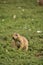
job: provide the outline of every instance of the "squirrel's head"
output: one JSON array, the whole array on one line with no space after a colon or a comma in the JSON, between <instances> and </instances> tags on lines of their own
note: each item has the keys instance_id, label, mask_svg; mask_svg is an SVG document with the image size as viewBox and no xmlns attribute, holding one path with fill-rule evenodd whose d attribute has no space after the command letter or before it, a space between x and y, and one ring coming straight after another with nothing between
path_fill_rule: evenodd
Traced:
<instances>
[{"instance_id":1,"label":"squirrel's head","mask_svg":"<svg viewBox=\"0 0 43 65\"><path fill-rule=\"evenodd\" d=\"M18 40L20 36L18 33L14 33L12 37L14 40Z\"/></svg>"}]
</instances>

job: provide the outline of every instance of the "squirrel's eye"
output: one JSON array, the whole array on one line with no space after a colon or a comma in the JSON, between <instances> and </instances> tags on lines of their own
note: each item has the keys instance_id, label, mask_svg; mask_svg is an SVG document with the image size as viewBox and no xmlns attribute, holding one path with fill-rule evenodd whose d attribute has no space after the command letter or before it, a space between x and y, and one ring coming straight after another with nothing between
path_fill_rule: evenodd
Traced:
<instances>
[{"instance_id":1,"label":"squirrel's eye","mask_svg":"<svg viewBox=\"0 0 43 65\"><path fill-rule=\"evenodd\" d=\"M17 33L16 36L18 36Z\"/></svg>"}]
</instances>

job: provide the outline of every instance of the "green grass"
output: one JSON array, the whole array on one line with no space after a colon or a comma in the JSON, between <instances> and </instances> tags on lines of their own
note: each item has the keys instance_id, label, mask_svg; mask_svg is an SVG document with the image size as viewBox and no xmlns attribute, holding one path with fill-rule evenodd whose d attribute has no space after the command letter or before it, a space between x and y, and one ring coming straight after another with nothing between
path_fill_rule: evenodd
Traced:
<instances>
[{"instance_id":1,"label":"green grass","mask_svg":"<svg viewBox=\"0 0 43 65\"><path fill-rule=\"evenodd\" d=\"M39 6L36 1L37 0L0 0L0 65L43 65L43 10L43 6ZM15 31L16 32L26 37L29 41L29 48L27 52L26 51L16 50L16 49L11 47L12 35ZM37 33L37 31L42 31L41 33ZM13 16L16 15L16 17L14 20Z\"/></svg>"}]
</instances>

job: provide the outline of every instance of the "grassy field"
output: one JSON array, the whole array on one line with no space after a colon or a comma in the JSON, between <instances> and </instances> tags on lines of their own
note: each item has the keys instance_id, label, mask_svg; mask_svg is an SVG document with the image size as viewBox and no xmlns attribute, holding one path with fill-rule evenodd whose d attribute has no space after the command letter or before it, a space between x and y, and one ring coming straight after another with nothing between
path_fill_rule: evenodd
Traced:
<instances>
[{"instance_id":1,"label":"grassy field","mask_svg":"<svg viewBox=\"0 0 43 65\"><path fill-rule=\"evenodd\" d=\"M43 65L43 6L39 6L36 1L37 0L0 0L0 65ZM11 47L12 35L15 31L16 32L26 37L29 41L29 48L27 52L25 51L20 50L16 50L16 49Z\"/></svg>"}]
</instances>

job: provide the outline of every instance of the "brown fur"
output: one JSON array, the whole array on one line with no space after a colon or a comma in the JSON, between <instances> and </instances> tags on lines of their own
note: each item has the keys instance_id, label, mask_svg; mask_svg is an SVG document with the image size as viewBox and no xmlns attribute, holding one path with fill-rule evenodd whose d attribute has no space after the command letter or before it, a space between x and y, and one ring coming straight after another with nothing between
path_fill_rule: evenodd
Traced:
<instances>
[{"instance_id":1,"label":"brown fur","mask_svg":"<svg viewBox=\"0 0 43 65\"><path fill-rule=\"evenodd\" d=\"M37 0L37 1L39 5L43 5L43 0Z\"/></svg>"},{"instance_id":2,"label":"brown fur","mask_svg":"<svg viewBox=\"0 0 43 65\"><path fill-rule=\"evenodd\" d=\"M13 38L13 42L12 43L13 47L25 50L28 50L28 40L24 37L17 33L14 33L12 37Z\"/></svg>"}]
</instances>

